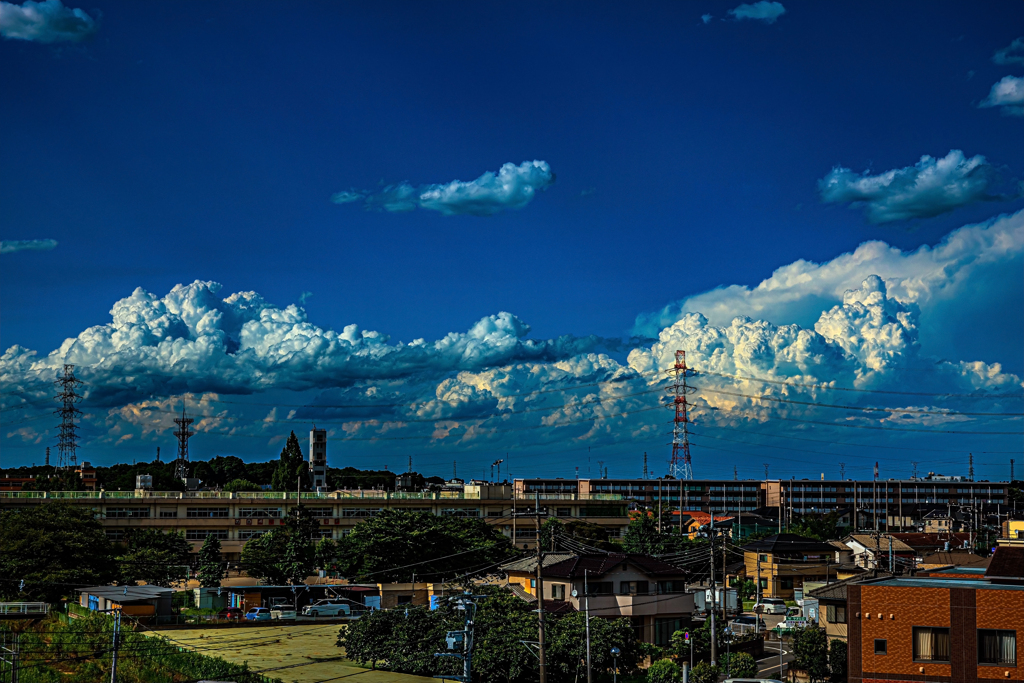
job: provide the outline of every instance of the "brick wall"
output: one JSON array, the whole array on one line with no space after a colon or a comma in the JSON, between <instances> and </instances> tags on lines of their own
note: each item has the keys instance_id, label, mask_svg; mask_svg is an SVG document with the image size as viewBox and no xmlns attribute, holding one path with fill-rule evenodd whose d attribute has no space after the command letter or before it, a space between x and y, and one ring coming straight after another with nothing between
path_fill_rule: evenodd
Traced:
<instances>
[{"instance_id":1,"label":"brick wall","mask_svg":"<svg viewBox=\"0 0 1024 683\"><path fill-rule=\"evenodd\" d=\"M861 624L862 667L865 681L875 674L895 675L905 680L950 680L951 665L943 663L914 663L912 648L913 643L912 628L916 626L950 627L950 590L942 588L924 588L863 585L861 589L861 616L853 615ZM876 638L887 639L887 655L874 655L874 642Z\"/></svg>"},{"instance_id":2,"label":"brick wall","mask_svg":"<svg viewBox=\"0 0 1024 683\"><path fill-rule=\"evenodd\" d=\"M1017 667L989 665L979 666L977 677L981 680L997 679L1003 681L1024 680L1024 591L982 590L976 592L976 629L1013 629L1017 631Z\"/></svg>"}]
</instances>

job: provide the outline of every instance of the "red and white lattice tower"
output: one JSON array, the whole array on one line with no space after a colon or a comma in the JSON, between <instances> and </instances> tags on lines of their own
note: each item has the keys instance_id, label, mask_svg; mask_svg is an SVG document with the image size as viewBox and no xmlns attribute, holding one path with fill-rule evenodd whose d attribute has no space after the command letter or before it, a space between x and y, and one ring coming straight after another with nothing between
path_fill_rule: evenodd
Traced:
<instances>
[{"instance_id":1,"label":"red and white lattice tower","mask_svg":"<svg viewBox=\"0 0 1024 683\"><path fill-rule=\"evenodd\" d=\"M667 388L672 399L670 406L674 409L672 452L669 469L669 476L676 479L692 480L693 476L691 460L688 427L689 423L687 394L695 390L687 384L687 378L693 376L694 372L686 366L685 351L677 350L675 354L675 362L673 367L666 372L674 382Z\"/></svg>"}]
</instances>

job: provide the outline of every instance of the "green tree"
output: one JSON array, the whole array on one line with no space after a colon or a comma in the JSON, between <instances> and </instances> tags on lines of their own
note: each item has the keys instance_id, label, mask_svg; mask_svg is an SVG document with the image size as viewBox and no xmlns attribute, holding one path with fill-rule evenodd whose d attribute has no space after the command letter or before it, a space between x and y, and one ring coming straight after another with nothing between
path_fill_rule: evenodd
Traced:
<instances>
[{"instance_id":1,"label":"green tree","mask_svg":"<svg viewBox=\"0 0 1024 683\"><path fill-rule=\"evenodd\" d=\"M273 473L272 482L275 491L295 491L298 484L304 490L309 490L308 469L298 439L292 430L283 448L276 468Z\"/></svg>"},{"instance_id":2,"label":"green tree","mask_svg":"<svg viewBox=\"0 0 1024 683\"><path fill-rule=\"evenodd\" d=\"M205 540L199 552L199 567L198 580L201 587L219 587L224 574L222 562L221 545L220 540L214 535L210 533Z\"/></svg>"},{"instance_id":3,"label":"green tree","mask_svg":"<svg viewBox=\"0 0 1024 683\"><path fill-rule=\"evenodd\" d=\"M691 683L717 683L719 677L721 672L717 665L712 665L708 662L702 661L695 664L690 674L689 679Z\"/></svg>"},{"instance_id":4,"label":"green tree","mask_svg":"<svg viewBox=\"0 0 1024 683\"><path fill-rule=\"evenodd\" d=\"M565 535L565 528L562 522L554 518L547 518L541 526L540 531L540 547L546 551L552 551L556 550L555 544L558 537Z\"/></svg>"},{"instance_id":5,"label":"green tree","mask_svg":"<svg viewBox=\"0 0 1024 683\"><path fill-rule=\"evenodd\" d=\"M418 606L400 610L375 610L367 613L360 619L351 623L339 633L338 645L345 648L346 656L360 664L396 672L424 676L431 676L439 672L442 664L434 654L443 650L445 634L449 628L462 628L461 623L448 609L431 610Z\"/></svg>"},{"instance_id":6,"label":"green tree","mask_svg":"<svg viewBox=\"0 0 1024 683\"><path fill-rule=\"evenodd\" d=\"M646 679L648 683L674 683L681 680L681 674L680 667L670 659L662 659L653 663L648 669Z\"/></svg>"},{"instance_id":7,"label":"green tree","mask_svg":"<svg viewBox=\"0 0 1024 683\"><path fill-rule=\"evenodd\" d=\"M106 584L115 578L116 573L112 558L112 548L99 521L94 518L91 510L61 502L51 502L29 508L9 510L0 513L0 576L25 580L24 588L14 581L0 581L0 595L5 599L56 601L65 595L71 595L74 586Z\"/></svg>"},{"instance_id":8,"label":"green tree","mask_svg":"<svg viewBox=\"0 0 1024 683\"><path fill-rule=\"evenodd\" d=\"M531 610L536 606L522 600L511 593L507 588L483 588L490 596L482 601L475 622L475 633L476 649L473 662L473 672L480 680L509 683L534 679L538 669L536 657L521 642L535 640L537 636L537 614ZM474 592L480 592L480 588L474 588Z\"/></svg>"},{"instance_id":9,"label":"green tree","mask_svg":"<svg viewBox=\"0 0 1024 683\"><path fill-rule=\"evenodd\" d=\"M284 556L287 539L287 532L279 527L266 533L251 539L244 544L241 555L241 564L243 568L250 577L267 585L285 585L287 581L287 574L281 564L281 560Z\"/></svg>"},{"instance_id":10,"label":"green tree","mask_svg":"<svg viewBox=\"0 0 1024 683\"><path fill-rule=\"evenodd\" d=\"M379 582L410 581L413 575L429 580L439 580L475 571L482 572L515 554L510 541L497 528L478 518L451 517L397 510L386 510L376 516L355 526L352 533L339 541L339 570L343 575L359 578L372 578Z\"/></svg>"},{"instance_id":11,"label":"green tree","mask_svg":"<svg viewBox=\"0 0 1024 683\"><path fill-rule=\"evenodd\" d=\"M566 533L571 537L578 540L582 543L602 550L613 551L620 551L623 549L617 544L609 541L608 530L596 524L580 520L573 520L568 522L564 525Z\"/></svg>"},{"instance_id":12,"label":"green tree","mask_svg":"<svg viewBox=\"0 0 1024 683\"><path fill-rule=\"evenodd\" d=\"M829 679L829 662L828 639L823 629L812 627L807 627L796 631L794 638L794 667L807 673L812 683L820 683Z\"/></svg>"},{"instance_id":13,"label":"green tree","mask_svg":"<svg viewBox=\"0 0 1024 683\"><path fill-rule=\"evenodd\" d=\"M223 490L228 492L251 491L261 491L261 486L247 479L241 478L229 480L223 487Z\"/></svg>"},{"instance_id":14,"label":"green tree","mask_svg":"<svg viewBox=\"0 0 1024 683\"><path fill-rule=\"evenodd\" d=\"M824 515L805 515L789 527L789 532L795 534L823 542L840 538L842 534L838 524L839 520L839 513L834 512Z\"/></svg>"},{"instance_id":15,"label":"green tree","mask_svg":"<svg viewBox=\"0 0 1024 683\"><path fill-rule=\"evenodd\" d=\"M592 669L597 670L608 670L614 665L610 650L616 646L620 651L617 660L620 671L627 674L636 673L641 659L648 653L638 640L636 632L628 619L590 619L590 625ZM585 677L586 652L585 613L573 612L552 620L546 632L548 648L547 652L549 669L556 671L562 679L572 680L579 676Z\"/></svg>"},{"instance_id":16,"label":"green tree","mask_svg":"<svg viewBox=\"0 0 1024 683\"><path fill-rule=\"evenodd\" d=\"M707 619L698 627L689 629L690 639L689 646L684 640L684 631L676 631L670 638L670 648L682 661L689 661L691 657L689 648L693 648L693 661L710 659L711 627L711 620ZM720 651L725 641L724 631L725 627L720 620L716 620L717 641L720 645Z\"/></svg>"},{"instance_id":17,"label":"green tree","mask_svg":"<svg viewBox=\"0 0 1024 683\"><path fill-rule=\"evenodd\" d=\"M623 550L628 553L655 555L663 554L665 548L665 541L662 534L658 530L658 526L654 517L644 512L631 519L623 539Z\"/></svg>"},{"instance_id":18,"label":"green tree","mask_svg":"<svg viewBox=\"0 0 1024 683\"><path fill-rule=\"evenodd\" d=\"M136 584L143 581L147 584L168 587L173 583L182 580L187 576L190 559L191 545L180 532L164 532L157 529L139 528L128 531L124 550L116 559L121 571L121 581L127 584Z\"/></svg>"},{"instance_id":19,"label":"green tree","mask_svg":"<svg viewBox=\"0 0 1024 683\"><path fill-rule=\"evenodd\" d=\"M315 566L325 571L329 571L337 558L338 552L337 544L331 539L327 538L322 538L316 545L314 554Z\"/></svg>"},{"instance_id":20,"label":"green tree","mask_svg":"<svg viewBox=\"0 0 1024 683\"><path fill-rule=\"evenodd\" d=\"M831 683L845 683L847 676L847 642L838 639L830 641L828 663Z\"/></svg>"},{"instance_id":21,"label":"green tree","mask_svg":"<svg viewBox=\"0 0 1024 683\"><path fill-rule=\"evenodd\" d=\"M756 678L759 668L757 662L751 654L744 652L727 654L724 659L722 667L726 670L730 678Z\"/></svg>"}]
</instances>

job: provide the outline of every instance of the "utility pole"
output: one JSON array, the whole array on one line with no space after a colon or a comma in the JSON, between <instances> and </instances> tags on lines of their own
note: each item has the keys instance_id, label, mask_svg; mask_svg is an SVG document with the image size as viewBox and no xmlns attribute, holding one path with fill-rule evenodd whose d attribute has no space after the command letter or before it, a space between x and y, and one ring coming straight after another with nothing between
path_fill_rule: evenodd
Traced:
<instances>
[{"instance_id":1,"label":"utility pole","mask_svg":"<svg viewBox=\"0 0 1024 683\"><path fill-rule=\"evenodd\" d=\"M547 683L547 678L545 648L545 630L543 600L544 595L542 570L543 560L543 553L540 541L540 519L539 492L535 492L535 515L537 535L537 566L536 573L538 616L538 641L539 661L540 683Z\"/></svg>"},{"instance_id":2,"label":"utility pole","mask_svg":"<svg viewBox=\"0 0 1024 683\"><path fill-rule=\"evenodd\" d=\"M590 626L589 607L588 570L585 568L584 583L585 617L586 627L586 654L587 676L587 683L592 683L591 656Z\"/></svg>"},{"instance_id":3,"label":"utility pole","mask_svg":"<svg viewBox=\"0 0 1024 683\"><path fill-rule=\"evenodd\" d=\"M114 612L114 623L112 660L111 683L117 683L117 667L118 653L120 642L120 637L119 633L121 620L121 610L117 608Z\"/></svg>"},{"instance_id":4,"label":"utility pole","mask_svg":"<svg viewBox=\"0 0 1024 683\"><path fill-rule=\"evenodd\" d=\"M715 666L717 659L717 650L715 620L715 614L716 610L715 606L716 588L715 576L714 525L713 515L712 513L709 531L710 561L711 572L710 573L711 606L709 612L711 624L710 635L710 665Z\"/></svg>"},{"instance_id":5,"label":"utility pole","mask_svg":"<svg viewBox=\"0 0 1024 683\"><path fill-rule=\"evenodd\" d=\"M645 481L648 477L648 461L647 454L648 453L644 452L643 463L643 478Z\"/></svg>"},{"instance_id":6,"label":"utility pole","mask_svg":"<svg viewBox=\"0 0 1024 683\"><path fill-rule=\"evenodd\" d=\"M472 674L471 670L472 654L474 643L474 623L477 606L475 599L487 597L482 595L472 595L468 591L462 595L449 597L456 603L456 609L464 611L464 628L460 631L448 631L446 635L447 650L456 650L460 645L463 653L435 653L434 657L454 657L463 660L463 675L451 675L437 676L445 679L459 681L463 683L470 683Z\"/></svg>"}]
</instances>

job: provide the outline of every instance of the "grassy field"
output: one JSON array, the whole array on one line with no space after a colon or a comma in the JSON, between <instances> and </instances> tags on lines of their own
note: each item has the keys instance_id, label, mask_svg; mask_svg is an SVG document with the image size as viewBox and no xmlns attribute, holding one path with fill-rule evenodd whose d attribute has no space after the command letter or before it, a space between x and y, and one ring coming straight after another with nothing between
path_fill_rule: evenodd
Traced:
<instances>
[{"instance_id":1,"label":"grassy field","mask_svg":"<svg viewBox=\"0 0 1024 683\"><path fill-rule=\"evenodd\" d=\"M245 628L211 628L163 631L158 634L171 639L172 643L235 663L247 662L252 670L259 671L265 670L268 676L279 678L288 683L311 683L349 676L360 683L382 683L389 680L398 683L425 683L436 679L365 669L348 660L334 659L343 655L343 650L335 645L340 626L336 624L301 624Z\"/></svg>"}]
</instances>

